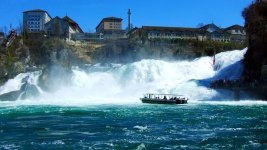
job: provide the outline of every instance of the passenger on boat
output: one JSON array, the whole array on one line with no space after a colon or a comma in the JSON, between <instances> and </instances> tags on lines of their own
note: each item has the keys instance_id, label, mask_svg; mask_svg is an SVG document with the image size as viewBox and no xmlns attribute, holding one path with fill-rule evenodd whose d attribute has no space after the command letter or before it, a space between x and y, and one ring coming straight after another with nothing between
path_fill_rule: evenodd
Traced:
<instances>
[{"instance_id":1,"label":"passenger on boat","mask_svg":"<svg viewBox=\"0 0 267 150\"><path fill-rule=\"evenodd\" d=\"M163 99L166 100L167 100L167 97L165 95Z\"/></svg>"}]
</instances>

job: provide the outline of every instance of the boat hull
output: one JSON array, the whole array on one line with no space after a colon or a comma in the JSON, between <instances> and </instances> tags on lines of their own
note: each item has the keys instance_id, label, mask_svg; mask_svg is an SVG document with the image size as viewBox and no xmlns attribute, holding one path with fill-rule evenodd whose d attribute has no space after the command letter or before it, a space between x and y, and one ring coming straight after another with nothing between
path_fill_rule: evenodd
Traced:
<instances>
[{"instance_id":1,"label":"boat hull","mask_svg":"<svg viewBox=\"0 0 267 150\"><path fill-rule=\"evenodd\" d=\"M171 100L157 99L144 98L140 98L140 100L144 103L148 103L163 104L187 104L187 100L177 99L179 100Z\"/></svg>"}]
</instances>

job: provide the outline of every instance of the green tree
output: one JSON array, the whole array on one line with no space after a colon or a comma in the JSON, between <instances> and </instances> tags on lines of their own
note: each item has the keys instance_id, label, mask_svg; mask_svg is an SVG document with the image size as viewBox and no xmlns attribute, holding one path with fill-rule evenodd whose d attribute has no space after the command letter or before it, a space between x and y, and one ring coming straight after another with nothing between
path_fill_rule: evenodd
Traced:
<instances>
[{"instance_id":1,"label":"green tree","mask_svg":"<svg viewBox=\"0 0 267 150\"><path fill-rule=\"evenodd\" d=\"M267 57L267 53L266 49L267 45L266 46L267 36L267 10L267 2L265 1L257 0L249 6L242 11L242 16L244 17L245 21L245 28L247 36L248 45L248 49L245 55L244 54L245 59L243 61L246 70L249 71L255 71L260 72L262 67L262 63Z\"/></svg>"}]
</instances>

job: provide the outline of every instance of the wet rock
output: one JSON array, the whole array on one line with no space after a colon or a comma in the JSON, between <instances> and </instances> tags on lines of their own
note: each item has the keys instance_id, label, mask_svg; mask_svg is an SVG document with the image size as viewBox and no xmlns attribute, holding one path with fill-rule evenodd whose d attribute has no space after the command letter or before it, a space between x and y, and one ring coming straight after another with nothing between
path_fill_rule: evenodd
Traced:
<instances>
[{"instance_id":1,"label":"wet rock","mask_svg":"<svg viewBox=\"0 0 267 150\"><path fill-rule=\"evenodd\" d=\"M13 101L17 100L21 93L21 91L13 91L0 95L0 101Z\"/></svg>"},{"instance_id":2,"label":"wet rock","mask_svg":"<svg viewBox=\"0 0 267 150\"><path fill-rule=\"evenodd\" d=\"M16 91L13 91L0 95L0 101L14 101L18 99L22 99L22 100L31 98L36 97L40 95L40 93L36 86L31 84L27 83L27 78L23 79L23 80L25 83L21 86L20 90Z\"/></svg>"},{"instance_id":3,"label":"wet rock","mask_svg":"<svg viewBox=\"0 0 267 150\"><path fill-rule=\"evenodd\" d=\"M19 91L23 91L21 95L20 99L25 100L23 99L28 99L39 96L40 94L40 93L35 85L28 84L24 84L21 88L22 89Z\"/></svg>"}]
</instances>

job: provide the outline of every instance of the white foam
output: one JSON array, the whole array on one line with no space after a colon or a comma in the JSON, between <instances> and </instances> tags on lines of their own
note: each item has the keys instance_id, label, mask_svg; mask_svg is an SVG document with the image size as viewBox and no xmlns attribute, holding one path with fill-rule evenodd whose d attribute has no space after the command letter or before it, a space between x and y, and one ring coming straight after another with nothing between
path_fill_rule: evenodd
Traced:
<instances>
[{"instance_id":1,"label":"white foam","mask_svg":"<svg viewBox=\"0 0 267 150\"><path fill-rule=\"evenodd\" d=\"M182 94L189 98L189 102L197 102L203 100L216 100L220 101L234 99L231 91L218 91L209 89L209 84L212 79L226 76L230 78L238 77L241 73L243 67L241 61L246 50L246 49L240 50L229 51L217 54L215 66L212 65L213 57L203 57L190 61L182 61L170 62L158 60L144 60L124 65L113 65L114 67L110 68L106 67L105 70L95 69L102 66L97 65L91 66L89 70L85 70L83 71L73 66L73 75L70 86L62 88L52 93L48 93L42 92L40 97L26 100L18 100L14 102L0 102L6 104L29 105L61 105L68 106L77 105L82 106L96 104L114 104L137 103L141 103L139 99L144 93L150 93ZM0 87L0 93L5 93L13 90L17 90L21 87L21 79L29 75L29 73L19 75L15 78L10 80L4 85ZM37 79L40 74L31 74L32 78L31 84L37 84Z\"/></svg>"}]
</instances>

